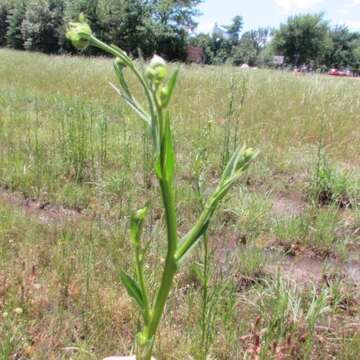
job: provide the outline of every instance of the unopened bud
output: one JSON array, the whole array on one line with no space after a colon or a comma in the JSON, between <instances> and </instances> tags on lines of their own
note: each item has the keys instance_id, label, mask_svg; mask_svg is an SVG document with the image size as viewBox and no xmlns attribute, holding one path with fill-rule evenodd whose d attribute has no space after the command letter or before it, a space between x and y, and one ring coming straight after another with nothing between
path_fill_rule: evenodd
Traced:
<instances>
[{"instance_id":1,"label":"unopened bud","mask_svg":"<svg viewBox=\"0 0 360 360\"><path fill-rule=\"evenodd\" d=\"M149 80L153 80L155 78L156 72L155 70L151 68L147 68L146 71L146 75Z\"/></svg>"},{"instance_id":2,"label":"unopened bud","mask_svg":"<svg viewBox=\"0 0 360 360\"><path fill-rule=\"evenodd\" d=\"M116 66L120 68L126 67L126 63L119 57L116 57L115 62L114 60L115 66Z\"/></svg>"},{"instance_id":3,"label":"unopened bud","mask_svg":"<svg viewBox=\"0 0 360 360\"><path fill-rule=\"evenodd\" d=\"M150 63L150 67L154 69L154 68L161 67L165 67L166 65L166 64L165 60L161 57L157 55L154 55L151 60Z\"/></svg>"},{"instance_id":4,"label":"unopened bud","mask_svg":"<svg viewBox=\"0 0 360 360\"><path fill-rule=\"evenodd\" d=\"M92 32L90 26L86 23L85 18L83 14L80 14L79 18L79 22L74 22L70 23L66 33L66 38L70 40L75 47L79 49L84 49L89 45L92 34Z\"/></svg>"},{"instance_id":5,"label":"unopened bud","mask_svg":"<svg viewBox=\"0 0 360 360\"><path fill-rule=\"evenodd\" d=\"M169 91L167 87L163 87L162 89L161 87L160 94L160 99L163 104L167 104L168 99L169 95Z\"/></svg>"},{"instance_id":6,"label":"unopened bud","mask_svg":"<svg viewBox=\"0 0 360 360\"><path fill-rule=\"evenodd\" d=\"M135 212L134 217L137 220L141 220L141 221L145 219L146 215L147 215L148 209L149 208L145 207L141 209L140 209Z\"/></svg>"},{"instance_id":7,"label":"unopened bud","mask_svg":"<svg viewBox=\"0 0 360 360\"><path fill-rule=\"evenodd\" d=\"M154 55L151 61L147 70L147 75L149 79L157 83L159 83L166 77L167 73L166 63L164 59L157 55Z\"/></svg>"},{"instance_id":8,"label":"unopened bud","mask_svg":"<svg viewBox=\"0 0 360 360\"><path fill-rule=\"evenodd\" d=\"M252 158L255 154L255 150L252 148L247 148L244 152L244 157L248 158Z\"/></svg>"}]
</instances>

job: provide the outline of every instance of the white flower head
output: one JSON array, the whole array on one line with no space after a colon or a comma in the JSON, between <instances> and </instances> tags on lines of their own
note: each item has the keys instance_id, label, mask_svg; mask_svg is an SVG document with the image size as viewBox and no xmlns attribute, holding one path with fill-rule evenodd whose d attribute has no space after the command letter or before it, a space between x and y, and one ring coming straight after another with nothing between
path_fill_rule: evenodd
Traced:
<instances>
[{"instance_id":1,"label":"white flower head","mask_svg":"<svg viewBox=\"0 0 360 360\"><path fill-rule=\"evenodd\" d=\"M150 67L153 68L162 67L166 65L166 64L165 60L161 57L155 54L152 58L150 62Z\"/></svg>"},{"instance_id":2,"label":"white flower head","mask_svg":"<svg viewBox=\"0 0 360 360\"><path fill-rule=\"evenodd\" d=\"M13 312L18 315L21 315L23 313L23 309L19 307L18 307L14 309L13 308Z\"/></svg>"}]
</instances>

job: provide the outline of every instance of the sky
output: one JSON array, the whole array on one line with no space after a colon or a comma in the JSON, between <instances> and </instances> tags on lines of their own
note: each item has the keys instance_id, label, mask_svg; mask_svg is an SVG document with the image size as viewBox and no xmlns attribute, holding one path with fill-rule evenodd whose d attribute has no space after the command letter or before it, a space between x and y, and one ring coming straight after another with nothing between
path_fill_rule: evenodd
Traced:
<instances>
[{"instance_id":1,"label":"sky","mask_svg":"<svg viewBox=\"0 0 360 360\"><path fill-rule=\"evenodd\" d=\"M197 20L199 24L196 32L211 32L215 22L222 26L231 23L231 19L236 15L241 15L244 19L244 30L246 30L269 26L278 27L280 23L285 22L288 17L295 14L304 13L308 13L325 12L325 18L331 21L332 25L339 24L346 24L351 30L360 31L360 0L204 0L199 8L202 14Z\"/></svg>"}]
</instances>

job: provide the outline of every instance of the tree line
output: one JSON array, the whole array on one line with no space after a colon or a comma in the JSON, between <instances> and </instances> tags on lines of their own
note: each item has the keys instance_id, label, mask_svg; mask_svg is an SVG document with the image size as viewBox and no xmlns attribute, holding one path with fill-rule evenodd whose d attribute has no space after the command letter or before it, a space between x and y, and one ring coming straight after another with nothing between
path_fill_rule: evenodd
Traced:
<instances>
[{"instance_id":1,"label":"tree line","mask_svg":"<svg viewBox=\"0 0 360 360\"><path fill-rule=\"evenodd\" d=\"M277 29L265 27L243 32L243 16L235 16L230 25L216 26L211 34L195 34L196 18L199 14L198 6L203 0L25 0L0 0L0 46L49 53L61 53L74 51L65 37L66 23L77 19L80 13L85 14L95 34L107 42L116 44L135 57L140 53L146 58L155 53L159 54L169 60L185 60L188 46L203 47L206 64L230 64L237 65L245 63L251 66L271 66L275 55L280 55L284 57L286 64L293 66L307 65L317 69L334 67L358 70L360 66L360 33L351 31L344 25L333 26L325 19L323 14L309 14L292 16ZM87 54L95 54L93 50L87 50Z\"/></svg>"},{"instance_id":2,"label":"tree line","mask_svg":"<svg viewBox=\"0 0 360 360\"><path fill-rule=\"evenodd\" d=\"M330 22L324 18L324 13L318 14L306 14L289 17L278 29L270 28L261 28L240 33L243 27L243 18L239 15L234 18L232 24L221 27L219 32L215 30L212 34L200 34L190 39L191 44L202 47L205 51L207 63L212 64L228 63L235 65L246 63L251 66L273 66L274 55L283 56L286 64L290 66L297 67L305 65L314 69L343 68L349 68L355 71L360 69L360 33L351 31L344 25L331 26Z\"/></svg>"},{"instance_id":3,"label":"tree line","mask_svg":"<svg viewBox=\"0 0 360 360\"><path fill-rule=\"evenodd\" d=\"M121 47L133 56L137 56L139 48L145 58L156 52L170 59L185 60L186 52L186 44L188 35L196 26L194 19L198 13L197 6L202 0L184 0L180 1L170 0L0 0L0 46L7 46L11 48L53 53L69 52L74 51L65 37L66 24L77 19L80 13L84 13L95 34L106 42L113 43Z\"/></svg>"}]
</instances>

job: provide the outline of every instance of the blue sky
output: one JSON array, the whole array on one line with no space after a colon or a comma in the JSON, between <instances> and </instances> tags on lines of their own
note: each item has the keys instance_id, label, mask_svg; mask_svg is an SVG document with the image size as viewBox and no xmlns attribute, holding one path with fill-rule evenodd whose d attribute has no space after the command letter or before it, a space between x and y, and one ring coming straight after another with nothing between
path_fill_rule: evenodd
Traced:
<instances>
[{"instance_id":1,"label":"blue sky","mask_svg":"<svg viewBox=\"0 0 360 360\"><path fill-rule=\"evenodd\" d=\"M229 24L234 16L238 14L243 16L244 20L244 30L267 26L273 26L277 27L281 22L285 22L288 16L300 13L310 13L324 11L326 18L330 20L332 24L344 24L353 30L360 30L360 0L204 0L200 7L202 14L198 19L199 25L197 32L210 32L215 22L221 25Z\"/></svg>"}]
</instances>

